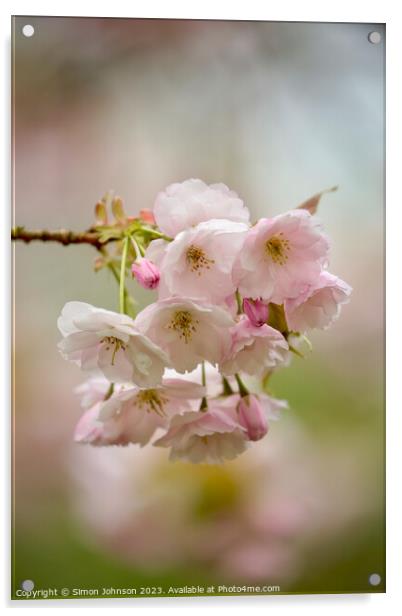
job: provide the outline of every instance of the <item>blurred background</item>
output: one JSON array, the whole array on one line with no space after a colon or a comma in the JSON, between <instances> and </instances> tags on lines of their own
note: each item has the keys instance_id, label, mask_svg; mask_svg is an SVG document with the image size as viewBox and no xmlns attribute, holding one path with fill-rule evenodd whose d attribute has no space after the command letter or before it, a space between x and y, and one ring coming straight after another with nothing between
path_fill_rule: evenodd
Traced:
<instances>
[{"instance_id":1,"label":"blurred background","mask_svg":"<svg viewBox=\"0 0 402 616\"><path fill-rule=\"evenodd\" d=\"M265 438L235 462L211 467L168 462L164 451L138 447L98 449L72 444L72 432L81 410L72 389L82 381L82 374L58 355L56 319L65 301L77 299L116 310L118 293L114 279L105 271L93 273L94 249L88 246L15 245L15 288L14 589L28 578L38 587L92 588L198 584L280 584L282 592L359 592L384 590L384 344L383 340L384 190L384 26L377 24L278 23L19 17L14 19L15 223L30 228L86 229L94 222L93 205L110 188L122 197L129 214L152 206L157 193L170 183L197 176L208 183L223 182L239 193L255 218L277 214L295 206L322 189L338 184L339 190L323 197L318 214L333 242L330 269L354 287L352 299L331 331L312 334L313 354L277 374L272 381L275 395L289 400L290 408ZM23 36L22 27L29 22L36 29L31 39ZM383 36L376 46L366 38L373 29ZM150 299L132 284L132 290L141 304ZM380 574L382 583L372 588L369 575Z\"/></svg>"}]
</instances>

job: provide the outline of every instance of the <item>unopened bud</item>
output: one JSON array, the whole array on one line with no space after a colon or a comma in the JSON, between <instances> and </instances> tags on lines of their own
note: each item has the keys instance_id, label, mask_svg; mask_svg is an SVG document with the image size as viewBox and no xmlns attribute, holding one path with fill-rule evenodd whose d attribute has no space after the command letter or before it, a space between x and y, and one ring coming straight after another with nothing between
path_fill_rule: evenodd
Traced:
<instances>
[{"instance_id":1,"label":"unopened bud","mask_svg":"<svg viewBox=\"0 0 402 616\"><path fill-rule=\"evenodd\" d=\"M122 199L119 197L115 197L112 202L111 208L116 221L123 223L126 221L126 214L124 210L123 203Z\"/></svg>"},{"instance_id":2,"label":"unopened bud","mask_svg":"<svg viewBox=\"0 0 402 616\"><path fill-rule=\"evenodd\" d=\"M248 298L243 298L243 308L244 312L247 316L252 324L257 327L260 327L266 323L268 319L268 305L259 299L255 300Z\"/></svg>"},{"instance_id":3,"label":"unopened bud","mask_svg":"<svg viewBox=\"0 0 402 616\"><path fill-rule=\"evenodd\" d=\"M96 203L95 208L95 212L96 224L100 226L102 225L106 225L107 223L107 212L105 204L103 201L100 201Z\"/></svg>"},{"instance_id":4,"label":"unopened bud","mask_svg":"<svg viewBox=\"0 0 402 616\"><path fill-rule=\"evenodd\" d=\"M141 209L139 213L139 218L143 221L149 224L155 224L155 218L152 210L148 209Z\"/></svg>"},{"instance_id":5,"label":"unopened bud","mask_svg":"<svg viewBox=\"0 0 402 616\"><path fill-rule=\"evenodd\" d=\"M238 407L238 412L240 424L246 429L247 435L250 441L258 441L266 435L268 431L268 423L265 411L257 396L253 395L249 395L241 398Z\"/></svg>"},{"instance_id":6,"label":"unopened bud","mask_svg":"<svg viewBox=\"0 0 402 616\"><path fill-rule=\"evenodd\" d=\"M131 269L132 274L136 279L139 284L144 288L149 290L157 288L159 284L160 278L160 274L159 270L156 265L149 260L145 258L141 258L132 264Z\"/></svg>"}]
</instances>

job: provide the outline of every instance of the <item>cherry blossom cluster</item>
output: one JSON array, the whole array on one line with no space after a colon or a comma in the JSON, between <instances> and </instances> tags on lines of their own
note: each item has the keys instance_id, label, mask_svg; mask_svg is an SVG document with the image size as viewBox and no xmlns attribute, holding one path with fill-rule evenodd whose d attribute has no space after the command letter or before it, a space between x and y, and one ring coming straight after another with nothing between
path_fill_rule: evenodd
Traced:
<instances>
[{"instance_id":1,"label":"cherry blossom cluster","mask_svg":"<svg viewBox=\"0 0 402 616\"><path fill-rule=\"evenodd\" d=\"M298 345L309 329L329 327L339 315L341 305L349 300L351 287L328 271L329 242L314 215L303 207L251 224L249 211L236 193L223 184L207 185L199 179L170 185L157 196L152 213L147 214L147 223L154 232L128 226L122 235L120 313L75 301L66 303L57 323L63 337L59 345L62 355L88 373L89 379L77 389L84 412L76 428L75 441L100 446L138 444L170 448L170 459L215 463L234 458L267 434L271 420L277 418L288 403L268 395L267 382L274 370L289 363L291 353L300 354ZM157 291L157 299L134 316L126 309L124 279L128 270L142 287Z\"/></svg>"}]
</instances>

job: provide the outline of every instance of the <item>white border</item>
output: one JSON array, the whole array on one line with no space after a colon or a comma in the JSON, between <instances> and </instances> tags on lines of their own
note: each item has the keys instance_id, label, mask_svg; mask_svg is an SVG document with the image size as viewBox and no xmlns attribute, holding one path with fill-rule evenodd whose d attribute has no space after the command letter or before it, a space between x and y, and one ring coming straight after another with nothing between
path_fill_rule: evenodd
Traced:
<instances>
[{"instance_id":1,"label":"white border","mask_svg":"<svg viewBox=\"0 0 402 616\"><path fill-rule=\"evenodd\" d=\"M345 613L378 615L380 610L395 610L401 601L402 579L402 553L400 480L401 470L402 408L398 386L401 379L401 332L402 299L401 286L402 246L401 197L402 190L401 171L402 106L401 83L401 22L396 0L388 0L359 2L350 0L339 0L329 3L310 0L279 2L265 2L261 0L250 0L238 4L207 0L197 5L173 0L140 2L119 1L90 3L82 0L55 3L50 1L10 2L2 2L0 25L2 33L3 54L1 83L3 92L0 98L3 142L0 151L1 167L5 172L1 230L3 238L2 253L4 286L2 298L9 296L9 250L8 245L10 186L9 176L10 90L10 14L39 15L149 17L274 20L279 21L323 21L387 23L387 279L388 283L387 300L387 593L374 595L315 595L213 598L108 601L40 602L9 602L9 558L6 550L1 564L2 601L18 610L29 606L34 609L53 608L96 610L105 608L114 610L116 606L128 609L162 609L168 613L182 609L196 611L226 609L232 612L277 610L286 615L294 608L301 615L313 612L319 614ZM10 312L4 299L0 303L2 331L1 375L0 388L5 403L1 407L2 423L3 451L9 452L9 423L6 415L9 402L9 347L4 341L9 340ZM4 545L9 545L9 496L2 499L1 516ZM3 456L6 495L8 486L9 460Z\"/></svg>"}]
</instances>

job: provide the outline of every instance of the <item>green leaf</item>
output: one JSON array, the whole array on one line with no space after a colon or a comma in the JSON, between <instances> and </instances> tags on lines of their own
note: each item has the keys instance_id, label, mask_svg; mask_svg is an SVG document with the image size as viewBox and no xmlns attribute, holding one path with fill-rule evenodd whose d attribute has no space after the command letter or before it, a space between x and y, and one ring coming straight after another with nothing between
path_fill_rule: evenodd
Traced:
<instances>
[{"instance_id":1,"label":"green leaf","mask_svg":"<svg viewBox=\"0 0 402 616\"><path fill-rule=\"evenodd\" d=\"M96 230L99 234L99 242L104 243L113 239L121 239L122 237L122 230L116 227L95 227Z\"/></svg>"}]
</instances>

